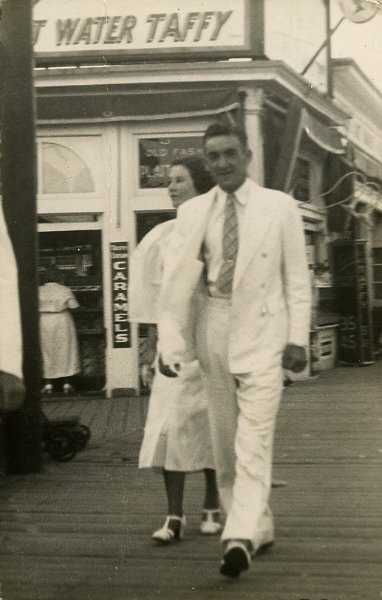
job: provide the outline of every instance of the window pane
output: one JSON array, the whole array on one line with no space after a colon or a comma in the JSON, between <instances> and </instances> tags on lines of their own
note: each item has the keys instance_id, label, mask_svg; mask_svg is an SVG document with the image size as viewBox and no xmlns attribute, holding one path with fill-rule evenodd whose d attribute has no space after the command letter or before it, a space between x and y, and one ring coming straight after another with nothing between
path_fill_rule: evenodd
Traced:
<instances>
[{"instance_id":1,"label":"window pane","mask_svg":"<svg viewBox=\"0 0 382 600\"><path fill-rule=\"evenodd\" d=\"M382 264L382 248L380 247L376 247L374 248L373 249L373 260L374 264Z\"/></svg>"},{"instance_id":2,"label":"window pane","mask_svg":"<svg viewBox=\"0 0 382 600\"><path fill-rule=\"evenodd\" d=\"M60 144L48 142L42 142L42 193L47 194L54 194L85 193L94 192L94 183L89 168L80 156L72 150Z\"/></svg>"},{"instance_id":3,"label":"window pane","mask_svg":"<svg viewBox=\"0 0 382 600\"><path fill-rule=\"evenodd\" d=\"M310 201L310 164L308 160L298 157L296 161L294 177L294 185L292 194L294 198L301 201L306 202Z\"/></svg>"},{"instance_id":4,"label":"window pane","mask_svg":"<svg viewBox=\"0 0 382 600\"><path fill-rule=\"evenodd\" d=\"M382 283L382 266L374 266L374 270L373 268L374 274L374 281Z\"/></svg>"},{"instance_id":5,"label":"window pane","mask_svg":"<svg viewBox=\"0 0 382 600\"><path fill-rule=\"evenodd\" d=\"M382 284L375 284L374 287L374 296L376 300L382 300Z\"/></svg>"}]
</instances>

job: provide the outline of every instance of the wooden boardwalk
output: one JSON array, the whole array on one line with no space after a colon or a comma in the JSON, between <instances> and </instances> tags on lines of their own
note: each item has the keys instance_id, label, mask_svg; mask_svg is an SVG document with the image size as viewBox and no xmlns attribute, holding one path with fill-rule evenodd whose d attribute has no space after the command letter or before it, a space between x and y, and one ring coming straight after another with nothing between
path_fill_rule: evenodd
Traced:
<instances>
[{"instance_id":1,"label":"wooden boardwalk","mask_svg":"<svg viewBox=\"0 0 382 600\"><path fill-rule=\"evenodd\" d=\"M165 498L160 477L156 473L137 471L137 458L147 404L147 399L77 399L43 403L48 416L80 414L83 422L91 426L93 435L88 447L69 463L55 463L46 456L43 474L6 477L0 487L0 598L4 600L168 600L198 599L211 600L382 600L382 367L381 363L365 368L339 368L322 374L319 379L297 384L286 391L279 418L276 438L274 478L288 483L272 490L272 506L276 517L277 537L273 551L256 559L253 569L236 581L225 580L218 573L220 550L217 538L206 539L198 534L199 513L203 490L201 474L193 474L187 478L185 506L189 524L184 541L169 547L157 547L150 542L151 532L161 523L165 510Z\"/></svg>"}]
</instances>

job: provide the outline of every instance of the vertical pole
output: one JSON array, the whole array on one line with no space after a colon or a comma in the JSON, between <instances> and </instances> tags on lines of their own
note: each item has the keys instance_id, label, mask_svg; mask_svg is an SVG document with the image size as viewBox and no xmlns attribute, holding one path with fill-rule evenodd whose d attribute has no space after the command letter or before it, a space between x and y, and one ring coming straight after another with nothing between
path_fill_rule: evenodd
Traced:
<instances>
[{"instance_id":1,"label":"vertical pole","mask_svg":"<svg viewBox=\"0 0 382 600\"><path fill-rule=\"evenodd\" d=\"M264 175L263 136L261 118L261 114L264 94L262 89L255 89L249 88L240 93L243 105L244 119L245 129L248 137L249 147L253 149L253 157L249 167L248 173L259 185L263 185L264 181Z\"/></svg>"},{"instance_id":2,"label":"vertical pole","mask_svg":"<svg viewBox=\"0 0 382 600\"><path fill-rule=\"evenodd\" d=\"M284 132L280 144L280 151L275 168L272 182L270 188L283 191L290 193L290 189L294 167L295 167L302 131L303 105L301 100L294 96L289 103Z\"/></svg>"},{"instance_id":3,"label":"vertical pole","mask_svg":"<svg viewBox=\"0 0 382 600\"><path fill-rule=\"evenodd\" d=\"M326 52L327 74L327 94L329 98L333 98L333 78L332 59L332 55L331 38L332 34L331 27L331 21L330 0L324 0L326 17Z\"/></svg>"},{"instance_id":4,"label":"vertical pole","mask_svg":"<svg viewBox=\"0 0 382 600\"><path fill-rule=\"evenodd\" d=\"M3 60L1 102L2 116L2 174L4 211L18 264L19 286L23 335L23 364L24 380L27 392L24 406L17 412L6 417L5 424L6 467L8 473L24 473L37 472L41 469L42 455L41 445L40 372L40 358L38 316L36 187L36 168L32 41L32 0L3 0L0 26Z\"/></svg>"}]
</instances>

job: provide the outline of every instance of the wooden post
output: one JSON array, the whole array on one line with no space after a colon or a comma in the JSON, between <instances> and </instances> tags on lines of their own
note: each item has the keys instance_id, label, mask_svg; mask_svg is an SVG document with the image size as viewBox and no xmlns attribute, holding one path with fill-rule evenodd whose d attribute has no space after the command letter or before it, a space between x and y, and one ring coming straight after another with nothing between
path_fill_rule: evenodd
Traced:
<instances>
[{"instance_id":1,"label":"wooden post","mask_svg":"<svg viewBox=\"0 0 382 600\"><path fill-rule=\"evenodd\" d=\"M2 0L0 28L2 60L1 114L2 130L2 186L4 213L14 248L18 267L24 354L23 359L24 379L27 391L24 408L5 418L5 438L6 468L8 473L26 473L37 472L41 469L42 457L41 443L40 372L40 360L38 314L36 186L36 172L32 40L32 0Z\"/></svg>"}]
</instances>

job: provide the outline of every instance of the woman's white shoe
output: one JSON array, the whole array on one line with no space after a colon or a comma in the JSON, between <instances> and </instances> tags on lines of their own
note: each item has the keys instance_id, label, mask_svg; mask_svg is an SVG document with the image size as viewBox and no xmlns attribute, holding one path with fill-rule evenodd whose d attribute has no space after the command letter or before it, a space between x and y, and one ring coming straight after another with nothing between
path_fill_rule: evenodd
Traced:
<instances>
[{"instance_id":1,"label":"woman's white shoe","mask_svg":"<svg viewBox=\"0 0 382 600\"><path fill-rule=\"evenodd\" d=\"M212 510L204 509L202 513L202 520L200 524L200 533L207 535L214 535L220 532L222 528L222 525L220 521L220 510L216 509Z\"/></svg>"},{"instance_id":2,"label":"woman's white shoe","mask_svg":"<svg viewBox=\"0 0 382 600\"><path fill-rule=\"evenodd\" d=\"M161 543L162 544L169 544L176 540L182 539L184 532L184 528L186 524L186 518L174 515L170 515L166 517L164 525L159 529L152 534L152 539Z\"/></svg>"}]
</instances>

